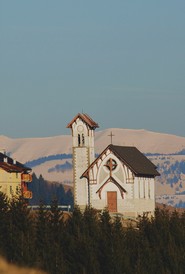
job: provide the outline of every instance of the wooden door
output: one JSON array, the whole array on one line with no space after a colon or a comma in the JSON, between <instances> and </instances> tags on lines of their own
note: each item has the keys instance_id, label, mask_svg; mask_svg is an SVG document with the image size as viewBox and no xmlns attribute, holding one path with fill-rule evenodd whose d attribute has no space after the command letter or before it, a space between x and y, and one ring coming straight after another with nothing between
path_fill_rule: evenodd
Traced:
<instances>
[{"instance_id":1,"label":"wooden door","mask_svg":"<svg viewBox=\"0 0 185 274\"><path fill-rule=\"evenodd\" d=\"M110 191L108 192L107 193L107 204L109 212L117 212L117 192L115 191Z\"/></svg>"}]
</instances>

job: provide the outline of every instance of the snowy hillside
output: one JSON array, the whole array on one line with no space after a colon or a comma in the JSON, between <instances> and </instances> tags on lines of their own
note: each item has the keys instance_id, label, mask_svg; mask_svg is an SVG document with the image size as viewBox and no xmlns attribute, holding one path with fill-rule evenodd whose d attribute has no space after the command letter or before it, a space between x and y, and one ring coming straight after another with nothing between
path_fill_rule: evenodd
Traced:
<instances>
[{"instance_id":1,"label":"snowy hillside","mask_svg":"<svg viewBox=\"0 0 185 274\"><path fill-rule=\"evenodd\" d=\"M101 131L97 131L95 135L95 149L96 153L100 153L106 146L110 144L110 132L114 133L113 134L113 144L118 145L135 146L144 153L154 153L167 154L176 153L184 149L185 149L185 137L181 137L174 135L164 134L143 130L121 129L113 128ZM5 136L0 136L0 148L1 150L5 149L6 152L11 154L11 157L15 158L19 161L24 163L42 157L53 155L66 153L67 154L72 154L72 140L70 135L62 135L60 136L37 138L29 138L15 139L9 138Z\"/></svg>"},{"instance_id":2,"label":"snowy hillside","mask_svg":"<svg viewBox=\"0 0 185 274\"><path fill-rule=\"evenodd\" d=\"M3 150L3 148L6 152L11 154L11 157L23 163L46 156L64 153L69 153L72 151L70 141L70 136L66 135L61 136L48 137L40 138L34 138L12 139L4 136L0 136L0 149Z\"/></svg>"},{"instance_id":3,"label":"snowy hillside","mask_svg":"<svg viewBox=\"0 0 185 274\"><path fill-rule=\"evenodd\" d=\"M113 144L117 145L130 146L134 146L144 153L158 153L163 154L175 153L185 149L185 137L181 137L174 135L158 133L145 130L141 129L142 130L123 129L114 128L101 131L97 132L95 140L96 142L96 152L99 152L110 143L110 132L112 132L114 136L113 137Z\"/></svg>"}]
</instances>

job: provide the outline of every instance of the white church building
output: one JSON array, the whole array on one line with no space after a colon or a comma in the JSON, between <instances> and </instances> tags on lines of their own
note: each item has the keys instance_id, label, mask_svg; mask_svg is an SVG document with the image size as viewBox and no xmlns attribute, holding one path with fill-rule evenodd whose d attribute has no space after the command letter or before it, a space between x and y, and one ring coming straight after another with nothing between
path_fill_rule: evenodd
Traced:
<instances>
[{"instance_id":1,"label":"white church building","mask_svg":"<svg viewBox=\"0 0 185 274\"><path fill-rule=\"evenodd\" d=\"M126 216L131 216L136 217L145 213L153 216L155 208L155 177L160 175L156 169L156 166L144 155L135 147L127 146L119 146L111 144L105 148L99 156L95 160L94 135L95 129L99 127L97 123L92 120L87 114L79 113L73 119L67 126L67 128L71 128L72 133L73 161L74 198L74 204L79 206L83 210L86 206L90 206L98 210L102 210L106 208L112 213L120 213Z\"/></svg>"}]
</instances>

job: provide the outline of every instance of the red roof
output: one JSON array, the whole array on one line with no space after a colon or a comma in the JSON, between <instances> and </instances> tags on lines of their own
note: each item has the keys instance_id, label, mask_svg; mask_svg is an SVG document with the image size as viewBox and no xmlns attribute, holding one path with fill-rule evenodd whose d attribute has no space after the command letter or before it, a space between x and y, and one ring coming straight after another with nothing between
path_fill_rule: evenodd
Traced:
<instances>
[{"instance_id":1,"label":"red roof","mask_svg":"<svg viewBox=\"0 0 185 274\"><path fill-rule=\"evenodd\" d=\"M0 152L0 167L9 172L16 172L31 171L31 168L27 167L19 162L17 161L14 162L14 160L6 155Z\"/></svg>"},{"instance_id":2,"label":"red roof","mask_svg":"<svg viewBox=\"0 0 185 274\"><path fill-rule=\"evenodd\" d=\"M89 125L90 128L94 129L99 127L99 126L91 117L86 114L82 113L82 114L80 113L79 112L67 126L67 128L72 128L72 124L79 118L83 121L88 125Z\"/></svg>"},{"instance_id":3,"label":"red roof","mask_svg":"<svg viewBox=\"0 0 185 274\"><path fill-rule=\"evenodd\" d=\"M10 172L15 172L20 173L24 171L25 169L12 164L11 164L4 162L0 162L0 168L4 169L6 171L12 173Z\"/></svg>"}]
</instances>

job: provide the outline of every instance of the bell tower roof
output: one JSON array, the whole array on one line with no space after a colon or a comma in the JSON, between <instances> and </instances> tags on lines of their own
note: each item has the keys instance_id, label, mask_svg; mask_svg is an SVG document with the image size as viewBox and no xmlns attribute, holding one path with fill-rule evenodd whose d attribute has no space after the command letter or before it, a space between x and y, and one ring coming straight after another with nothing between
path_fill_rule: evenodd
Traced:
<instances>
[{"instance_id":1,"label":"bell tower roof","mask_svg":"<svg viewBox=\"0 0 185 274\"><path fill-rule=\"evenodd\" d=\"M67 128L72 128L72 124L79 118L80 119L85 123L92 129L98 128L99 126L90 116L84 113L78 113L73 119L67 126Z\"/></svg>"}]
</instances>

